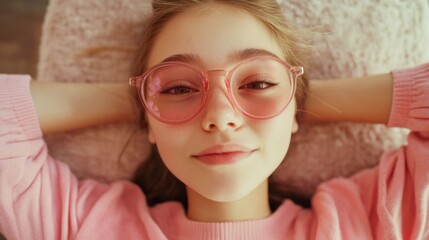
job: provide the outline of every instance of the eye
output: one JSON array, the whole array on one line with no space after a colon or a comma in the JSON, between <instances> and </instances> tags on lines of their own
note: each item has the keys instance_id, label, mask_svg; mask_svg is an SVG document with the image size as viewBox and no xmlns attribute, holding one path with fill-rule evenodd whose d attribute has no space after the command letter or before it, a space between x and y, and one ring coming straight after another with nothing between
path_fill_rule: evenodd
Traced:
<instances>
[{"instance_id":1,"label":"eye","mask_svg":"<svg viewBox=\"0 0 429 240\"><path fill-rule=\"evenodd\" d=\"M263 80L255 80L251 82L249 82L240 86L239 89L245 89L260 90L269 88L274 86L278 84L274 83L273 83L269 81Z\"/></svg>"},{"instance_id":2,"label":"eye","mask_svg":"<svg viewBox=\"0 0 429 240\"><path fill-rule=\"evenodd\" d=\"M182 85L178 85L176 86L170 87L162 91L161 90L161 94L179 95L187 94L191 93L198 92L198 90L190 87L188 86Z\"/></svg>"}]
</instances>

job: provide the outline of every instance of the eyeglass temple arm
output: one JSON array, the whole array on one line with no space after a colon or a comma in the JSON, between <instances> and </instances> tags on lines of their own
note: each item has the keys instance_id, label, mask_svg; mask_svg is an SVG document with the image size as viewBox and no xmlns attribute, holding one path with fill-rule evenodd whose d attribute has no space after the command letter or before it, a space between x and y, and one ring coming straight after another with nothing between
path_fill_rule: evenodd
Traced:
<instances>
[{"instance_id":1,"label":"eyeglass temple arm","mask_svg":"<svg viewBox=\"0 0 429 240\"><path fill-rule=\"evenodd\" d=\"M128 80L128 84L133 87L138 87L136 88L140 87L142 80L140 77L130 77Z\"/></svg>"},{"instance_id":2,"label":"eyeglass temple arm","mask_svg":"<svg viewBox=\"0 0 429 240\"><path fill-rule=\"evenodd\" d=\"M304 68L301 66L292 66L291 69L292 73L293 73L297 76L299 76L303 74L304 74Z\"/></svg>"}]
</instances>

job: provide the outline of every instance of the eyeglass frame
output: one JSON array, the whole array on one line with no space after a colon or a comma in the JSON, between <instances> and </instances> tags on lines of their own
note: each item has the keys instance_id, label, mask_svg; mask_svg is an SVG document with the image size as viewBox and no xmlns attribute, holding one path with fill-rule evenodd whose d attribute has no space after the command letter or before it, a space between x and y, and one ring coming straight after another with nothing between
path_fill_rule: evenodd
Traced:
<instances>
[{"instance_id":1,"label":"eyeglass frame","mask_svg":"<svg viewBox=\"0 0 429 240\"><path fill-rule=\"evenodd\" d=\"M266 55L261 56L251 57L237 63L234 67L229 70L223 70L217 69L213 70L203 71L197 67L195 65L179 61L175 61L163 62L155 65L146 70L143 74L137 77L130 77L128 81L129 85L138 89L139 98L147 112L153 117L159 121L168 124L179 124L187 122L191 120L199 114L206 106L208 102L210 76L223 76L226 88L227 88L227 98L234 108L236 110L251 118L256 119L263 120L272 118L278 115L284 111L290 103L296 92L297 78L304 73L304 66L293 66L277 57ZM237 68L246 63L256 60L263 59L273 60L283 65L288 70L292 86L292 91L285 105L278 113L262 117L253 115L244 110L235 99L231 87L230 80ZM204 92L200 107L195 113L184 119L179 121L173 121L164 119L156 115L152 111L147 105L143 87L146 80L153 72L162 67L175 66L180 65L189 68L199 75L203 85Z\"/></svg>"}]
</instances>

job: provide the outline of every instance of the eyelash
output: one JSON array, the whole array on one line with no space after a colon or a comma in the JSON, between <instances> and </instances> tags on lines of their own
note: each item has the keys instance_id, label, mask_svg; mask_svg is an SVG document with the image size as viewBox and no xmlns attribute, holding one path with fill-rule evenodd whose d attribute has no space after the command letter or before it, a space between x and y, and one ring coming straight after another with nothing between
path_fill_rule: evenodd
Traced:
<instances>
[{"instance_id":1,"label":"eyelash","mask_svg":"<svg viewBox=\"0 0 429 240\"><path fill-rule=\"evenodd\" d=\"M183 84L178 84L178 85L170 87L160 92L162 94L164 94L179 95L184 93L172 93L169 91L173 90L182 89L188 89L192 91L190 92L186 92L185 94L196 92L198 92L198 90L194 89L191 87L187 86Z\"/></svg>"},{"instance_id":2,"label":"eyelash","mask_svg":"<svg viewBox=\"0 0 429 240\"><path fill-rule=\"evenodd\" d=\"M239 87L239 89L249 89L258 90L265 89L278 85L278 83L276 83L263 79L256 79ZM250 88L244 87L242 86L247 86L252 84L265 84L269 86L262 88Z\"/></svg>"}]
</instances>

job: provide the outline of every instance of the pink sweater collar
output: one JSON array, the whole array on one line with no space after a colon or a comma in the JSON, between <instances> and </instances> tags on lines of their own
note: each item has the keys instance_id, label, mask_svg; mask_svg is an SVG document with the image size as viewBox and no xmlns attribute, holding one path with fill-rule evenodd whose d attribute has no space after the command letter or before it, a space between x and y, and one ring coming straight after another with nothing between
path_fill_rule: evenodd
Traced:
<instances>
[{"instance_id":1,"label":"pink sweater collar","mask_svg":"<svg viewBox=\"0 0 429 240\"><path fill-rule=\"evenodd\" d=\"M188 219L185 213L183 206L177 202L169 202L157 205L150 210L153 218L157 223L168 239L257 239L284 239L293 224L296 220L297 215L304 216L298 212L306 210L296 205L291 200L286 200L273 214L266 218L262 219L245 221L231 222L199 222Z\"/></svg>"}]
</instances>

